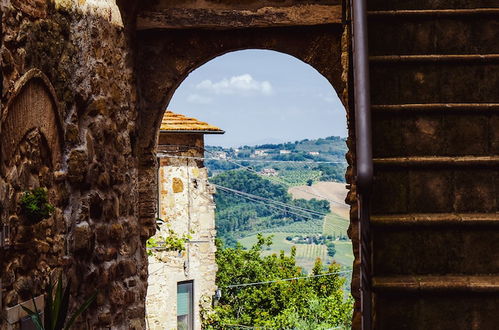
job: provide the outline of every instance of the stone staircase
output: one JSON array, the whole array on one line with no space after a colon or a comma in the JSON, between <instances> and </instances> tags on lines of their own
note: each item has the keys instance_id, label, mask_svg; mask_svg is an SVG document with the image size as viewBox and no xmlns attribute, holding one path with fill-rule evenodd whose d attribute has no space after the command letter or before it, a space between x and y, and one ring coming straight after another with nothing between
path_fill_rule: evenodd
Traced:
<instances>
[{"instance_id":1,"label":"stone staircase","mask_svg":"<svg viewBox=\"0 0 499 330\"><path fill-rule=\"evenodd\" d=\"M368 0L368 11L375 179L372 200L372 214L373 326L377 329L499 329L499 1L495 0Z\"/></svg>"}]
</instances>

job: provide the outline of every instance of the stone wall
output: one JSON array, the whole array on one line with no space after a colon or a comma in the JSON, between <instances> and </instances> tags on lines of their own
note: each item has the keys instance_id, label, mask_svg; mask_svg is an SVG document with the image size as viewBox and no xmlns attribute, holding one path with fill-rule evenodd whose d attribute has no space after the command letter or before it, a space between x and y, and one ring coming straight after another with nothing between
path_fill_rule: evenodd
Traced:
<instances>
[{"instance_id":1,"label":"stone wall","mask_svg":"<svg viewBox=\"0 0 499 330\"><path fill-rule=\"evenodd\" d=\"M213 195L214 189L209 185L207 170L201 161L185 157L203 157L203 135L171 134L165 135L161 134L158 148L170 157L161 158L160 162L158 179L159 183L159 217L165 221L153 238L162 241L162 237L169 235L169 230L173 230L178 236L191 235L191 240L199 243L187 243L185 250L181 252L173 251L158 251L149 257L149 275L146 305L147 315L147 324L150 329L176 329L177 325L177 282L192 280L194 284L194 329L201 329L200 309L209 309L211 305L211 298L216 291L215 278L217 268L215 257L215 220Z\"/></svg>"},{"instance_id":2,"label":"stone wall","mask_svg":"<svg viewBox=\"0 0 499 330\"><path fill-rule=\"evenodd\" d=\"M129 40L115 1L56 0L3 0L1 4L3 33L1 51L3 78L1 128L2 142L8 135L13 143L8 148L2 144L2 170L0 174L0 202L1 222L11 227L9 249L1 249L2 303L4 310L41 293L49 279L55 280L61 271L72 281L72 309L96 289L98 293L96 301L82 318L77 328L103 328L140 329L144 327L144 305L147 275L146 258L138 220L137 159L132 150L136 134L136 98ZM30 122L25 115L9 120L9 110L27 73L34 69L38 70L47 80L46 88L54 90L54 108L40 106L37 97L23 97L17 108L20 114L39 109L38 115ZM33 226L26 225L20 213L18 200L24 191L40 186L48 188L50 201L57 209L52 217ZM25 122L30 124L28 133L18 132ZM60 118L60 127L55 127L53 118ZM7 328L6 322L1 321L1 329ZM27 93L36 93L34 86Z\"/></svg>"},{"instance_id":3,"label":"stone wall","mask_svg":"<svg viewBox=\"0 0 499 330\"><path fill-rule=\"evenodd\" d=\"M337 23L312 26L292 26L279 28L223 30L224 21L217 30L134 31L135 7L148 1L107 0L1 0L2 18L2 45L0 50L3 85L1 97L0 135L2 140L9 130L8 109L28 73L34 69L43 75L53 107L46 107L24 136L10 130L15 142L1 160L3 168L0 174L0 211L2 224L11 224L11 247L0 251L3 308L16 305L31 295L41 295L45 283L62 271L73 282L71 310L94 290L98 291L97 299L80 321L77 328L94 328L139 329L145 327L145 300L148 274L145 240L153 234L157 199L157 164L155 154L158 128L166 105L177 87L190 72L212 58L231 51L250 48L271 49L295 56L314 67L330 81L348 107L349 29ZM19 217L18 199L24 191L38 186L48 187L50 202L57 207L54 216L33 227L25 226ZM223 8L255 8L257 0L242 0L237 2L205 1L208 6L221 2ZM37 106L33 98L19 105L24 112ZM268 2L274 6L299 5L297 0ZM202 253L203 245L191 249L192 254ZM340 1L306 1L319 4L335 3ZM24 247L29 247L34 254L26 255ZM352 165L353 159L351 153L348 160ZM351 138L348 147L354 148ZM348 180L353 180L349 169ZM7 328L3 321L0 328Z\"/></svg>"}]
</instances>

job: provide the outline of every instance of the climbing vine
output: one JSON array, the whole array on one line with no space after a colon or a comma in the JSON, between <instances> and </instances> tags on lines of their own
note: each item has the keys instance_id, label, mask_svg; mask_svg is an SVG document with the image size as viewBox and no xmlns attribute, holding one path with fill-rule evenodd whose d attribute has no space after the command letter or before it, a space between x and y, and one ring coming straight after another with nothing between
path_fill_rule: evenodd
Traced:
<instances>
[{"instance_id":1,"label":"climbing vine","mask_svg":"<svg viewBox=\"0 0 499 330\"><path fill-rule=\"evenodd\" d=\"M165 231L165 227L166 225L166 233L160 233L150 238L146 242L147 254L151 256L156 252L163 251L174 251L181 252L185 250L185 245L186 241L192 239L191 233L187 234L180 235L174 231L168 223L164 226L162 228L158 225L165 224L164 220L158 218L157 221L158 226L157 227L158 230Z\"/></svg>"}]
</instances>

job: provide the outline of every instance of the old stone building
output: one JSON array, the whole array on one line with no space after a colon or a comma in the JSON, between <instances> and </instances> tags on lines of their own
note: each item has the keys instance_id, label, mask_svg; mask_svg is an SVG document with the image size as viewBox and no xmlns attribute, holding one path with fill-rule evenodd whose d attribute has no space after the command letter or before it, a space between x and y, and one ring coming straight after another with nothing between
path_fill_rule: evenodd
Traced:
<instances>
[{"instance_id":1,"label":"old stone building","mask_svg":"<svg viewBox=\"0 0 499 330\"><path fill-rule=\"evenodd\" d=\"M158 145L159 166L158 177L158 217L164 221L153 238L157 243L149 260L149 275L146 308L147 327L151 329L201 329L201 312L208 312L212 305L212 297L216 291L215 278L217 268L215 257L215 222L213 194L214 190L208 182L208 173L203 164L204 150L204 134L224 134L222 130L203 122L167 111L161 123ZM163 247L168 237L187 238L184 250L164 251Z\"/></svg>"},{"instance_id":2,"label":"old stone building","mask_svg":"<svg viewBox=\"0 0 499 330\"><path fill-rule=\"evenodd\" d=\"M145 329L145 306L148 277L148 260L144 242L155 233L157 198L157 138L164 112L176 88L191 71L217 56L240 49L268 49L289 54L311 65L332 84L345 106L349 129L346 179L350 190L347 201L352 207L350 232L355 255L352 291L355 301L353 328L360 329L362 316L369 316L375 329L494 329L499 321L499 230L499 129L499 62L499 3L495 0L405 0L367 0L369 57L364 59L372 74L355 89L352 59L358 59L362 44L352 48L352 26L362 15L352 16L351 5L360 1L324 0L0 0L1 18L0 202L1 329L18 328L22 313L19 304L42 295L44 286L62 272L72 281L71 310L97 289L97 299L78 321L77 329ZM355 117L355 93L364 93L371 82L372 152L375 176L370 205L373 216L362 224L373 227L364 233L360 259L357 149L365 146L366 130L356 130L356 123L367 123ZM54 211L50 218L31 224L21 211L20 200L25 192L38 187L45 188ZM363 280L372 309L361 310L359 269L365 269Z\"/></svg>"}]
</instances>

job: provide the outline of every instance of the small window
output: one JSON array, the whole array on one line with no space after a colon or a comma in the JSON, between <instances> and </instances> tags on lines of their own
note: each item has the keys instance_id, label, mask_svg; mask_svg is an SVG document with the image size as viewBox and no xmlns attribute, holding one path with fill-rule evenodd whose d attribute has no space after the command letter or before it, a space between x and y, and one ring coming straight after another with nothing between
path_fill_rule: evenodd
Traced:
<instances>
[{"instance_id":1,"label":"small window","mask_svg":"<svg viewBox=\"0 0 499 330\"><path fill-rule=\"evenodd\" d=\"M187 282L179 282L177 285L177 330L192 330L194 321L193 316L194 316L193 307L193 281Z\"/></svg>"}]
</instances>

